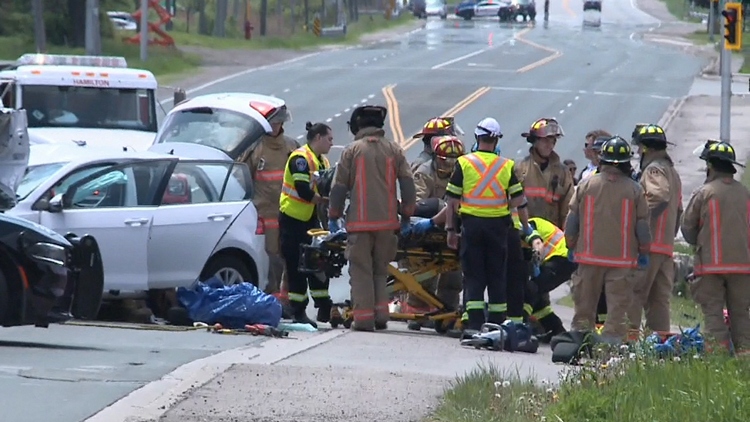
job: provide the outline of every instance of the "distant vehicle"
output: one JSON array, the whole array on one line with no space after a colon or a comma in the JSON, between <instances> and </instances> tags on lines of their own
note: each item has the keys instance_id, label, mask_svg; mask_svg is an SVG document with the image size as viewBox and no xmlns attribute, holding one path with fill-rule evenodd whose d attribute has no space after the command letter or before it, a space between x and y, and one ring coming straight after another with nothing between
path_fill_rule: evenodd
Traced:
<instances>
[{"instance_id":1,"label":"distant vehicle","mask_svg":"<svg viewBox=\"0 0 750 422\"><path fill-rule=\"evenodd\" d=\"M466 20L471 20L474 16L476 1L472 0L467 0L459 3L456 7L454 11L455 15Z\"/></svg>"},{"instance_id":2,"label":"distant vehicle","mask_svg":"<svg viewBox=\"0 0 750 422\"><path fill-rule=\"evenodd\" d=\"M101 255L96 240L90 236L77 237L74 233L65 237L47 228L24 219L0 213L0 325L7 327L25 325L35 325L39 327L47 327L50 322L50 313L69 283L74 283L73 303L70 310L74 317L81 319L93 319L97 316L102 298L103 272Z\"/></svg>"},{"instance_id":3,"label":"distant vehicle","mask_svg":"<svg viewBox=\"0 0 750 422\"><path fill-rule=\"evenodd\" d=\"M583 25L591 27L597 27L601 26L601 10L602 4L601 0L585 0L583 7L584 12L583 15Z\"/></svg>"},{"instance_id":4,"label":"distant vehicle","mask_svg":"<svg viewBox=\"0 0 750 422\"><path fill-rule=\"evenodd\" d=\"M533 0L513 0L503 2L498 12L498 17L501 22L512 22L517 20L518 16L523 17L523 21L535 21L536 14L535 1Z\"/></svg>"},{"instance_id":5,"label":"distant vehicle","mask_svg":"<svg viewBox=\"0 0 750 422\"><path fill-rule=\"evenodd\" d=\"M479 18L486 17L493 17L498 16L499 11L503 4L497 0L484 0L475 4L474 8L473 17Z\"/></svg>"},{"instance_id":6,"label":"distant vehicle","mask_svg":"<svg viewBox=\"0 0 750 422\"><path fill-rule=\"evenodd\" d=\"M252 181L247 164L235 162L219 150L202 145L173 143L154 146L154 151L125 151L112 148L83 146L71 144L33 145L28 169L17 191L18 205L5 213L41 224L59 233L81 233L95 235L100 247L105 270L104 291L107 298L143 297L148 290L189 287L197 280L205 280L215 275L226 284L248 281L263 289L267 281L268 262L262 223L252 202Z\"/></svg>"},{"instance_id":7,"label":"distant vehicle","mask_svg":"<svg viewBox=\"0 0 750 422\"><path fill-rule=\"evenodd\" d=\"M421 19L426 17L426 0L411 0L410 4L410 9L414 17Z\"/></svg>"},{"instance_id":8,"label":"distant vehicle","mask_svg":"<svg viewBox=\"0 0 750 422\"><path fill-rule=\"evenodd\" d=\"M434 16L438 16L443 20L447 19L448 9L445 0L425 0L425 17Z\"/></svg>"},{"instance_id":9,"label":"distant vehicle","mask_svg":"<svg viewBox=\"0 0 750 422\"><path fill-rule=\"evenodd\" d=\"M116 29L120 30L131 31L136 31L138 27L137 23L130 13L126 12L111 11L106 13L110 20Z\"/></svg>"},{"instance_id":10,"label":"distant vehicle","mask_svg":"<svg viewBox=\"0 0 750 422\"><path fill-rule=\"evenodd\" d=\"M584 12L591 10L593 10L601 12L602 2L601 0L586 0L584 3L583 8Z\"/></svg>"}]
</instances>

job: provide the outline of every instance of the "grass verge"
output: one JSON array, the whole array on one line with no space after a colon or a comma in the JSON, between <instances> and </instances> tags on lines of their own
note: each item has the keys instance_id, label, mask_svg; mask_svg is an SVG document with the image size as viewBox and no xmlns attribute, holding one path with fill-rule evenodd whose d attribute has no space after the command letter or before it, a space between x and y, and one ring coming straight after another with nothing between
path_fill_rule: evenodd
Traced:
<instances>
[{"instance_id":1,"label":"grass verge","mask_svg":"<svg viewBox=\"0 0 750 422\"><path fill-rule=\"evenodd\" d=\"M703 327L703 315L701 309L694 301L689 298L681 296L672 296L670 304L670 320L672 325L683 328L688 328L693 327L700 323ZM574 307L573 299L571 295L567 295L557 301L558 305L570 307Z\"/></svg>"},{"instance_id":2,"label":"grass verge","mask_svg":"<svg viewBox=\"0 0 750 422\"><path fill-rule=\"evenodd\" d=\"M376 15L363 15L359 21L348 23L346 37L336 38L317 37L311 32L306 32L301 28L298 33L287 37L261 37L254 34L253 39L249 40L234 38L222 38L175 31L170 33L178 46L190 46L217 49L267 49L271 48L280 49L302 49L327 44L343 44L356 43L365 34L381 30L397 27L414 21L414 17L405 13L397 18L388 20L384 16Z\"/></svg>"},{"instance_id":3,"label":"grass verge","mask_svg":"<svg viewBox=\"0 0 750 422\"><path fill-rule=\"evenodd\" d=\"M140 61L140 50L138 45L126 44L119 40L105 39L102 46L103 55L121 56L126 58L130 67L146 69L158 76L169 74L183 74L192 70L201 64L200 57L182 52L176 49L154 46L149 47L148 61L144 62ZM0 60L16 60L23 54L36 52L34 42L23 37L0 37ZM86 51L82 48L73 48L49 45L48 54L60 54L83 55Z\"/></svg>"},{"instance_id":4,"label":"grass verge","mask_svg":"<svg viewBox=\"0 0 750 422\"><path fill-rule=\"evenodd\" d=\"M698 8L692 9L689 0L662 0L665 4L668 10L672 15L681 20L692 22L701 22L700 18L690 16L690 12L694 10L698 12L708 13L708 9Z\"/></svg>"},{"instance_id":5,"label":"grass verge","mask_svg":"<svg viewBox=\"0 0 750 422\"><path fill-rule=\"evenodd\" d=\"M640 353L631 352L626 355L602 357L575 371L571 371L556 385L545 385L544 381L538 384L512 376L493 366L481 367L456 380L444 396L441 404L432 415L425 418L424 422L579 422L676 422L741 421L750 420L750 366L745 359L734 359L725 354L714 354L703 356L686 355L681 358L663 359L648 352Z\"/></svg>"}]
</instances>

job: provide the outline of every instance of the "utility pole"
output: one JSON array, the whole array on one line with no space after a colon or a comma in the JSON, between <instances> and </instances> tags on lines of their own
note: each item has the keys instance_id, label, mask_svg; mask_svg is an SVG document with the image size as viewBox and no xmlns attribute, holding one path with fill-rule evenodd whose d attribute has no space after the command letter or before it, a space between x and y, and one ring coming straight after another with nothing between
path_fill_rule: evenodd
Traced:
<instances>
[{"instance_id":1,"label":"utility pole","mask_svg":"<svg viewBox=\"0 0 750 422\"><path fill-rule=\"evenodd\" d=\"M140 60L143 62L147 61L148 57L148 26L149 4L148 0L141 0L141 4L140 11L141 9L140 26Z\"/></svg>"},{"instance_id":2,"label":"utility pole","mask_svg":"<svg viewBox=\"0 0 750 422\"><path fill-rule=\"evenodd\" d=\"M722 15L725 21L724 28L724 40L721 44L720 66L721 80L721 101L720 124L720 139L724 142L730 142L731 108L731 100L732 94L731 87L732 79L731 52L741 50L742 40L742 5L738 2L730 2L726 0L722 0Z\"/></svg>"},{"instance_id":3,"label":"utility pole","mask_svg":"<svg viewBox=\"0 0 750 422\"><path fill-rule=\"evenodd\" d=\"M34 30L37 53L42 53L46 52L46 36L45 23L43 15L43 0L32 0L32 12L34 19Z\"/></svg>"}]
</instances>

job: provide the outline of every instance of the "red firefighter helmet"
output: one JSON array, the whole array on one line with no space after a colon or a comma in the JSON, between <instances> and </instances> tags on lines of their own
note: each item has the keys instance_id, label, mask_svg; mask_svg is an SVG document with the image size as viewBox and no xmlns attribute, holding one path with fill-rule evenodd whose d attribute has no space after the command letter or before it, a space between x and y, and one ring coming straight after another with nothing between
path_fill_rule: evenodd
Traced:
<instances>
[{"instance_id":1,"label":"red firefighter helmet","mask_svg":"<svg viewBox=\"0 0 750 422\"><path fill-rule=\"evenodd\" d=\"M431 146L433 154L438 157L444 159L453 158L457 158L465 153L462 141L455 136L447 135L443 136L432 137Z\"/></svg>"}]
</instances>

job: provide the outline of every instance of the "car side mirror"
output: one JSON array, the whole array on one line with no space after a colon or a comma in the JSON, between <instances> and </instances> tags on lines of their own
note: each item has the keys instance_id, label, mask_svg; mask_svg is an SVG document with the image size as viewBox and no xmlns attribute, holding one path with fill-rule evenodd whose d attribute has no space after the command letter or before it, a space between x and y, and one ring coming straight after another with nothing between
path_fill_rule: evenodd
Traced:
<instances>
[{"instance_id":1,"label":"car side mirror","mask_svg":"<svg viewBox=\"0 0 750 422\"><path fill-rule=\"evenodd\" d=\"M59 213L63 211L63 194L58 194L48 201L47 206L47 211L53 213Z\"/></svg>"}]
</instances>

